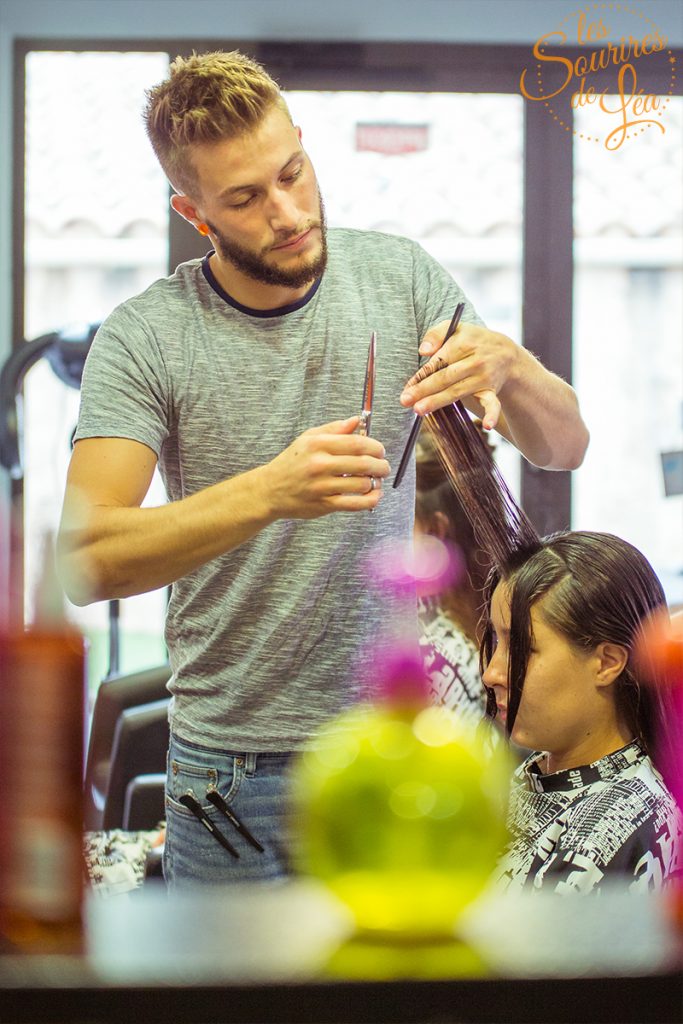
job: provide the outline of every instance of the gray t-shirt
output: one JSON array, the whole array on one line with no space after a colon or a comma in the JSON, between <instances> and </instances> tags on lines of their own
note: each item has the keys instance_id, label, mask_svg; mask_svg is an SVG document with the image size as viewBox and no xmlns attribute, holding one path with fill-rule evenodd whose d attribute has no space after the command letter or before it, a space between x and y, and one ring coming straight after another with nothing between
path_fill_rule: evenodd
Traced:
<instances>
[{"instance_id":1,"label":"gray t-shirt","mask_svg":"<svg viewBox=\"0 0 683 1024\"><path fill-rule=\"evenodd\" d=\"M377 367L371 434L382 442L395 473L414 415L398 403L403 385L419 366L418 345L427 328L449 317L464 294L445 271L414 242L378 233L333 229L329 231L329 263L321 279L299 303L269 312L245 309L225 294L212 276L207 260L192 260L117 308L99 329L85 367L77 437L126 437L148 445L158 456L161 475L171 502L270 461L306 429L359 413L371 331L377 331ZM323 722L360 698L392 643L416 630L414 601L376 584L379 545L411 536L414 499L413 467L396 491L388 480L380 506L372 513L337 513L315 520L279 520L236 549L201 566L173 584L166 625L166 638L171 660L172 728L183 739L229 750L284 751L296 748ZM463 321L481 322L467 301Z\"/></svg>"}]
</instances>

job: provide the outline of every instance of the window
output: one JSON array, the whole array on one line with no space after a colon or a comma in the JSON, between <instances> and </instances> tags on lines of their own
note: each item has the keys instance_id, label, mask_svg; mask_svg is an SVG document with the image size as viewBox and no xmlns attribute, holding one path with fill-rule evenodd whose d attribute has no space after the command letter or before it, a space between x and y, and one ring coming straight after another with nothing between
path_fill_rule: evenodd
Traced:
<instances>
[{"instance_id":1,"label":"window","mask_svg":"<svg viewBox=\"0 0 683 1024\"><path fill-rule=\"evenodd\" d=\"M146 138L140 116L145 89L164 78L168 64L167 53L67 52L30 52L26 59L25 339L102 320L113 307L168 271L168 186ZM24 540L26 615L31 618L33 589L45 532L57 529L72 438L78 414L78 392L59 381L43 358L28 372L25 384L24 421ZM162 635L165 594L157 593L125 601L121 607L122 667L125 671L157 664L165 657ZM70 616L84 631L90 642L90 678L95 683L107 672L108 604L98 604L82 609L70 608ZM159 479L147 501L158 503L165 499Z\"/></svg>"},{"instance_id":2,"label":"window","mask_svg":"<svg viewBox=\"0 0 683 1024\"><path fill-rule=\"evenodd\" d=\"M647 555L661 578L671 602L683 602L683 496L665 494L661 453L683 449L683 350L681 332L683 321L683 197L679 183L683 180L683 99L669 100L665 134L647 133L615 154L577 139L575 146L575 247L574 378L592 437L584 466L574 475L573 520L575 527L610 531L630 541ZM581 130L583 109L576 126Z\"/></svg>"}]
</instances>

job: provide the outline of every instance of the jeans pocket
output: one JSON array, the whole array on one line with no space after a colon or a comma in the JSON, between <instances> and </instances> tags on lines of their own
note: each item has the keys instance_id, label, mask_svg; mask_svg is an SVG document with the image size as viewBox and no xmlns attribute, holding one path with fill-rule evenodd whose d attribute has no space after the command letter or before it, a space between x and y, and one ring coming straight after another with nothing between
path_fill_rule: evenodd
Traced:
<instances>
[{"instance_id":1,"label":"jeans pocket","mask_svg":"<svg viewBox=\"0 0 683 1024\"><path fill-rule=\"evenodd\" d=\"M227 803L231 802L238 791L241 779L240 767L236 764L237 758L217 755L208 764L208 759L203 763L191 762L186 755L178 756L170 755L169 762L167 797L174 809L180 813L187 814L191 813L179 801L180 797L190 792L206 812L211 812L213 808L207 797L207 792L217 790Z\"/></svg>"}]
</instances>

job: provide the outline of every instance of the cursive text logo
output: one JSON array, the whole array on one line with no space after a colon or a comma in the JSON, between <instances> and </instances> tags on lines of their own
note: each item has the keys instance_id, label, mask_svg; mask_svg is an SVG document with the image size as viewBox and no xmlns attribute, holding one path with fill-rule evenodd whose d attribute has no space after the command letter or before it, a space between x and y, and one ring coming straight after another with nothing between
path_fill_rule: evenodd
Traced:
<instances>
[{"instance_id":1,"label":"cursive text logo","mask_svg":"<svg viewBox=\"0 0 683 1024\"><path fill-rule=\"evenodd\" d=\"M520 91L527 100L543 104L560 128L588 141L602 144L612 153L647 130L654 128L663 134L666 130L663 120L675 83L676 57L668 47L668 39L648 17L631 5L616 3L593 3L568 15L555 30L540 37L533 47L534 66L523 70L520 79ZM655 62L667 69L667 95L648 95L639 84L638 73L645 62ZM583 109L590 114L588 131L579 131L573 127L572 110ZM587 50L573 60L558 51L563 45L583 46Z\"/></svg>"}]
</instances>

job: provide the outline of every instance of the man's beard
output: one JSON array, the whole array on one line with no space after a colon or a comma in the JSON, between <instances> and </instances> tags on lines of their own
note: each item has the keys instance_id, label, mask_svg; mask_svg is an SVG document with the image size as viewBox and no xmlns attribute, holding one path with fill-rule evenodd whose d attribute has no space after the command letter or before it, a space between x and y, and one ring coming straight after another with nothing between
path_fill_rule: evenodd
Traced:
<instances>
[{"instance_id":1,"label":"man's beard","mask_svg":"<svg viewBox=\"0 0 683 1024\"><path fill-rule=\"evenodd\" d=\"M207 224L215 241L217 251L222 259L228 261L239 271L252 279L264 284L292 288L300 288L318 278L323 272L327 264L328 255L325 212L322 198L319 193L319 227L321 235L321 248L316 258L312 261L290 269L283 268L267 263L263 257L272 250L267 248L260 253L255 253L228 239L222 232L209 222ZM296 231L284 238L280 244L297 237L302 232Z\"/></svg>"}]
</instances>

